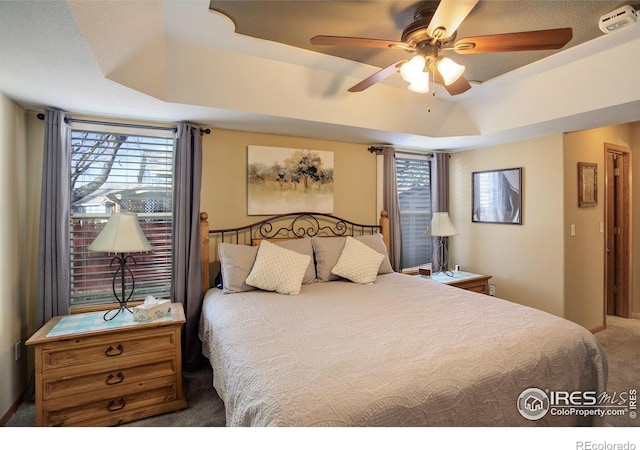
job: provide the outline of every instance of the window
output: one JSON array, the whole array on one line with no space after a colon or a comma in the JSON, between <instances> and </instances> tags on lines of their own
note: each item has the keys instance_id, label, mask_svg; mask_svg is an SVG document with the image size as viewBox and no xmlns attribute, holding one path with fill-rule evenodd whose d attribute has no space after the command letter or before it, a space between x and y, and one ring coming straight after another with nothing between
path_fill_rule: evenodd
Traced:
<instances>
[{"instance_id":1,"label":"window","mask_svg":"<svg viewBox=\"0 0 640 450\"><path fill-rule=\"evenodd\" d=\"M109 266L114 255L89 251L88 247L105 225L111 212L131 212L136 213L144 233L153 247L153 251L133 255L137 264L129 265L135 278L135 293L131 300L143 298L147 295L169 296L171 286L174 136L171 131L159 133L145 130L137 134L123 134L121 129L77 129L74 124L71 134L70 169L70 256L70 293L71 305L114 301L112 283L116 268Z\"/></svg>"},{"instance_id":2,"label":"window","mask_svg":"<svg viewBox=\"0 0 640 450\"><path fill-rule=\"evenodd\" d=\"M396 158L396 175L398 191L400 215L402 230L402 268L412 267L431 262L431 235L423 235L430 225L431 217L430 163L424 155L398 154Z\"/></svg>"}]
</instances>

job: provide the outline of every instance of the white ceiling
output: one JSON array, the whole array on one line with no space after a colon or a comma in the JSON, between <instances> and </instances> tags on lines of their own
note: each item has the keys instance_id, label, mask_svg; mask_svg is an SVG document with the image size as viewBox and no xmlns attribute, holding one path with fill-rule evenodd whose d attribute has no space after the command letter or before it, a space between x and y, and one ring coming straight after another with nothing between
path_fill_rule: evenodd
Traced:
<instances>
[{"instance_id":1,"label":"white ceiling","mask_svg":"<svg viewBox=\"0 0 640 450\"><path fill-rule=\"evenodd\" d=\"M473 85L469 92L452 98L439 88L435 98L409 92L397 75L360 93L346 93L346 89L376 71L379 67L307 49L234 33L234 23L223 15L209 10L209 0L179 1L4 1L0 1L0 91L27 109L59 108L77 114L167 122L190 121L213 127L300 136L368 144L387 143L403 148L461 150L544 135L640 120L640 26L605 35L598 33L594 39L584 28L597 28L597 16L578 30L574 17L567 18L580 42L570 42L567 48L509 71ZM599 2L560 2L540 0L549 16L555 5ZM399 38L373 34L370 23L361 22L365 37ZM307 30L310 37L316 34L343 34L329 28ZM513 20L505 20L491 26L504 32L517 31L507 27ZM479 12L495 7L492 0L481 0ZM553 27L564 21L554 15L552 27L542 23L534 29ZM254 2L235 1L248 5Z\"/></svg>"}]
</instances>

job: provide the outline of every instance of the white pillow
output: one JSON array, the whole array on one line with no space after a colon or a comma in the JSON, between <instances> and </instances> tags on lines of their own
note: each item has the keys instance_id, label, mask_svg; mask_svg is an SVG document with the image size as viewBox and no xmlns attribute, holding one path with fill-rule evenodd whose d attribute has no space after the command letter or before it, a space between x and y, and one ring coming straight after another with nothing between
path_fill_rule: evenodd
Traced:
<instances>
[{"instance_id":1,"label":"white pillow","mask_svg":"<svg viewBox=\"0 0 640 450\"><path fill-rule=\"evenodd\" d=\"M362 284L373 283L377 277L378 271L385 256L371 248L367 245L351 237L347 237L342 251L338 261L331 271L331 273L342 277L348 279L353 282Z\"/></svg>"},{"instance_id":2,"label":"white pillow","mask_svg":"<svg viewBox=\"0 0 640 450\"><path fill-rule=\"evenodd\" d=\"M311 260L311 256L300 254L295 251L283 248L263 239L259 246L254 264L245 282L248 285L264 290L277 292L283 294L295 295L299 293L306 270Z\"/></svg>"}]
</instances>

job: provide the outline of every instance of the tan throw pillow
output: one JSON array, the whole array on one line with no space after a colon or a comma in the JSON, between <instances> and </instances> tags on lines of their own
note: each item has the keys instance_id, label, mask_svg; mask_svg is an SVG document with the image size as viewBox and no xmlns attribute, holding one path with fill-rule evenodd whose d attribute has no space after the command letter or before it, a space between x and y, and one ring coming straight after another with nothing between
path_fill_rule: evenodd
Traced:
<instances>
[{"instance_id":1,"label":"tan throw pillow","mask_svg":"<svg viewBox=\"0 0 640 450\"><path fill-rule=\"evenodd\" d=\"M351 237L347 237L342 251L338 261L331 271L331 273L347 279L356 283L363 284L373 283L376 279L381 264L384 258L384 256L367 245Z\"/></svg>"},{"instance_id":2,"label":"tan throw pillow","mask_svg":"<svg viewBox=\"0 0 640 450\"><path fill-rule=\"evenodd\" d=\"M379 233L374 235L364 235L356 237L355 239L365 244L383 255L384 257L379 269L378 274L384 274L394 272L390 262L388 255L388 250L384 242L382 234Z\"/></svg>"},{"instance_id":3,"label":"tan throw pillow","mask_svg":"<svg viewBox=\"0 0 640 450\"><path fill-rule=\"evenodd\" d=\"M247 285L245 281L250 272L255 260L258 248L256 247L226 243L220 243L218 246L218 251L220 258L222 281L223 286L222 291L226 294L242 292L254 290L255 287Z\"/></svg>"},{"instance_id":4,"label":"tan throw pillow","mask_svg":"<svg viewBox=\"0 0 640 450\"><path fill-rule=\"evenodd\" d=\"M338 276L331 273L331 271L337 262L344 247L346 237L316 237L311 238L316 262L316 274L318 281L330 281L339 280Z\"/></svg>"},{"instance_id":5,"label":"tan throw pillow","mask_svg":"<svg viewBox=\"0 0 640 450\"><path fill-rule=\"evenodd\" d=\"M254 264L245 282L248 285L264 290L277 292L283 294L294 295L300 292L301 287L304 276L311 259L310 255L303 255L294 251L283 248L265 240L260 243Z\"/></svg>"}]
</instances>

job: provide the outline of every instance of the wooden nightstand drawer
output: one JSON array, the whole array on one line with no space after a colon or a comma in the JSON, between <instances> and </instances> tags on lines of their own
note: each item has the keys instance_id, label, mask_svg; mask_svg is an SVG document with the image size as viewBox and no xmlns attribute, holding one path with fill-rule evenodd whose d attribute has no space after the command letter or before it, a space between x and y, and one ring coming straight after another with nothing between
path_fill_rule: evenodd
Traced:
<instances>
[{"instance_id":1,"label":"wooden nightstand drawer","mask_svg":"<svg viewBox=\"0 0 640 450\"><path fill-rule=\"evenodd\" d=\"M91 373L83 372L74 376L65 373L59 376L43 377L43 401L68 396L72 396L89 392L94 392L101 389L112 390L122 386L138 383L147 379L170 376L176 376L177 370L176 354L166 354L167 359L145 364L136 365L131 367L125 364L119 365L117 369L112 369Z\"/></svg>"},{"instance_id":2,"label":"wooden nightstand drawer","mask_svg":"<svg viewBox=\"0 0 640 450\"><path fill-rule=\"evenodd\" d=\"M66 406L59 402L53 405L45 405L46 415L45 419L46 423L52 426L71 426L114 425L126 422L130 416L148 416L149 411L156 410L155 414L176 409L177 391L175 383L157 385L144 390L126 393L75 405ZM181 407L187 406L182 402Z\"/></svg>"},{"instance_id":3,"label":"wooden nightstand drawer","mask_svg":"<svg viewBox=\"0 0 640 450\"><path fill-rule=\"evenodd\" d=\"M456 284L454 284L455 286L463 289L472 291L484 294L488 294L488 281L484 279L475 280L459 282Z\"/></svg>"},{"instance_id":4,"label":"wooden nightstand drawer","mask_svg":"<svg viewBox=\"0 0 640 450\"><path fill-rule=\"evenodd\" d=\"M83 365L87 363L99 364L103 362L109 364L114 360L136 355L147 355L153 352L175 349L176 343L174 330L162 330L151 332L144 330L115 333L107 339L103 336L95 336L83 338L69 339L59 341L43 346L42 353L42 372L60 367L68 368L74 365Z\"/></svg>"}]
</instances>

